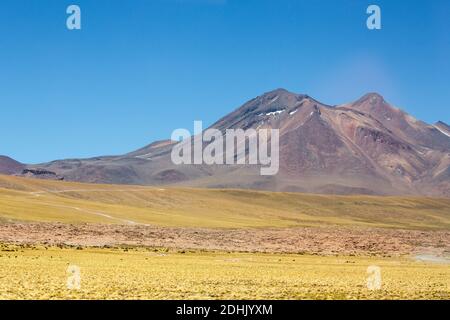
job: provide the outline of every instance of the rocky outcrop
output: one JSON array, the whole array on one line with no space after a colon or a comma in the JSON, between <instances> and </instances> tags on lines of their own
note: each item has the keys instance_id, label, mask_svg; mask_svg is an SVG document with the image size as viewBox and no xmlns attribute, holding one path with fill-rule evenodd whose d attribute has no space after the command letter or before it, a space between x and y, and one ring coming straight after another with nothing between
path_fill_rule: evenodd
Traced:
<instances>
[{"instance_id":1,"label":"rocky outcrop","mask_svg":"<svg viewBox=\"0 0 450 320\"><path fill-rule=\"evenodd\" d=\"M20 175L26 177L31 177L44 179L53 180L64 180L64 177L58 175L54 172L48 170L42 169L24 169L21 173Z\"/></svg>"}]
</instances>

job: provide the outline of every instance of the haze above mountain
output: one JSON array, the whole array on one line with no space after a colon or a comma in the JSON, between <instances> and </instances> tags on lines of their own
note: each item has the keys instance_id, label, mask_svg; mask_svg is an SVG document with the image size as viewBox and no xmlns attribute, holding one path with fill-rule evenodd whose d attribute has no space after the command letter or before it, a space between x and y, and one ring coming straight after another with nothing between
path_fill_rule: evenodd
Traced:
<instances>
[{"instance_id":1,"label":"haze above mountain","mask_svg":"<svg viewBox=\"0 0 450 320\"><path fill-rule=\"evenodd\" d=\"M176 185L217 188L245 188L284 191L345 194L420 195L450 197L450 127L441 121L433 125L427 124L392 106L380 94L370 93L352 103L336 106L326 105L306 95L291 93L281 88L252 99L211 126L222 131L226 129L280 129L280 170L276 176L261 176L257 165L175 165L171 162L170 153L175 142L169 140L156 142L128 154L117 156L59 160L37 165L24 165L6 157L0 157L0 173L85 182L154 185Z\"/></svg>"}]
</instances>

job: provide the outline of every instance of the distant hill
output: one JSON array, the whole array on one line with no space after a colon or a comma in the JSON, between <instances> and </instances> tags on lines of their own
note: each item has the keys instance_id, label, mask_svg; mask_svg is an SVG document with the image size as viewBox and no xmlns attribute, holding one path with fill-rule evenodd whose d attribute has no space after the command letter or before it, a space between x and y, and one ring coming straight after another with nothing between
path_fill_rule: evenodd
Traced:
<instances>
[{"instance_id":1,"label":"distant hill","mask_svg":"<svg viewBox=\"0 0 450 320\"><path fill-rule=\"evenodd\" d=\"M8 175L21 173L25 166L19 162L16 161L6 156L1 156L0 154L0 174L8 174Z\"/></svg>"}]
</instances>

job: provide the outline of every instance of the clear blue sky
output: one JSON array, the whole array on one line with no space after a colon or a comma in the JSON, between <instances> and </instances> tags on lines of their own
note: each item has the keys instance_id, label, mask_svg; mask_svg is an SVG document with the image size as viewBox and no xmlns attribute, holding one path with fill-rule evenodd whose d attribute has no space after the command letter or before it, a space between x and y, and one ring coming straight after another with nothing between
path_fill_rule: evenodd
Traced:
<instances>
[{"instance_id":1,"label":"clear blue sky","mask_svg":"<svg viewBox=\"0 0 450 320\"><path fill-rule=\"evenodd\" d=\"M169 138L172 130L182 127L192 130L193 120L202 120L208 125L250 99L264 92L280 87L299 93L306 93L325 103L338 104L355 100L368 91L380 92L390 102L430 124L438 120L450 121L450 0L388 0L309 0L128 0L2 0L0 4L0 153L28 163L36 163L55 159L126 153L156 140ZM369 31L366 27L366 9L369 4L379 4L382 10L382 31ZM82 31L66 30L66 7L77 3L82 9Z\"/></svg>"}]
</instances>

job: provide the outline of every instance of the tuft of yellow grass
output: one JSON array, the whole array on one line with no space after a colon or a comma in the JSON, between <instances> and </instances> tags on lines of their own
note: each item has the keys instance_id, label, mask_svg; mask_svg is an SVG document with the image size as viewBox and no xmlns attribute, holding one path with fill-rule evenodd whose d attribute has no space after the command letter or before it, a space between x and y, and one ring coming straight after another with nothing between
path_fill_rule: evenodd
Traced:
<instances>
[{"instance_id":1,"label":"tuft of yellow grass","mask_svg":"<svg viewBox=\"0 0 450 320\"><path fill-rule=\"evenodd\" d=\"M171 251L161 249L117 248L113 249L93 248L18 247L11 245L0 245L0 299L450 299L450 269L448 265L430 264L399 258L326 257L302 255ZM381 268L381 289L372 291L367 288L367 268L374 265ZM67 272L68 266L76 266L80 272L80 288L67 287L67 278L73 274Z\"/></svg>"}]
</instances>

